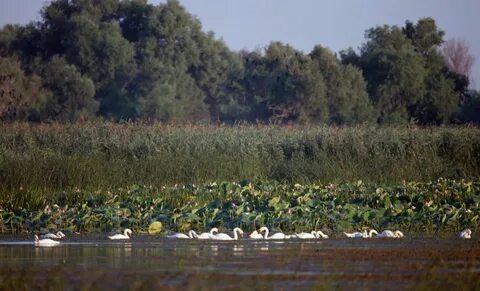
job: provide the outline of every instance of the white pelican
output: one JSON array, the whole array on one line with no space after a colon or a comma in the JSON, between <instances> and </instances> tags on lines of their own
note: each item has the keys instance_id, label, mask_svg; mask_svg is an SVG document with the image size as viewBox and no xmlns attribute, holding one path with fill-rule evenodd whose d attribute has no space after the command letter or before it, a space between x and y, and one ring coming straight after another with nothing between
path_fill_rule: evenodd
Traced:
<instances>
[{"instance_id":1,"label":"white pelican","mask_svg":"<svg viewBox=\"0 0 480 291\"><path fill-rule=\"evenodd\" d=\"M108 236L109 239L112 240L119 240L130 239L129 233L131 235L133 233L132 230L128 229L125 229L123 234L116 234L112 236Z\"/></svg>"},{"instance_id":2,"label":"white pelican","mask_svg":"<svg viewBox=\"0 0 480 291\"><path fill-rule=\"evenodd\" d=\"M316 232L317 238L321 238L326 239L330 237L321 231L318 231Z\"/></svg>"},{"instance_id":3,"label":"white pelican","mask_svg":"<svg viewBox=\"0 0 480 291\"><path fill-rule=\"evenodd\" d=\"M471 233L472 233L470 229L466 229L460 233L459 236L460 238L465 239L471 239Z\"/></svg>"},{"instance_id":4,"label":"white pelican","mask_svg":"<svg viewBox=\"0 0 480 291\"><path fill-rule=\"evenodd\" d=\"M256 230L254 231L248 236L252 239L263 239L263 235L257 232L259 231Z\"/></svg>"},{"instance_id":5,"label":"white pelican","mask_svg":"<svg viewBox=\"0 0 480 291\"><path fill-rule=\"evenodd\" d=\"M366 230L362 231L364 232L358 232L348 233L344 232L344 234L347 236L345 237L352 238L367 238L368 236L368 234Z\"/></svg>"},{"instance_id":6,"label":"white pelican","mask_svg":"<svg viewBox=\"0 0 480 291\"><path fill-rule=\"evenodd\" d=\"M64 237L65 237L65 233L64 235L61 231L59 231L55 234L51 233L43 234L45 235L40 235L40 238L60 239Z\"/></svg>"},{"instance_id":7,"label":"white pelican","mask_svg":"<svg viewBox=\"0 0 480 291\"><path fill-rule=\"evenodd\" d=\"M261 227L259 231L260 233L265 232L264 237L264 239L287 239L287 236L283 233L276 233L269 237L269 235L268 237L269 231L267 227ZM288 236L289 239L292 236Z\"/></svg>"},{"instance_id":8,"label":"white pelican","mask_svg":"<svg viewBox=\"0 0 480 291\"><path fill-rule=\"evenodd\" d=\"M389 230L385 230L379 234L377 234L377 237L382 238L400 238L404 237L404 236L402 232L398 230L394 232Z\"/></svg>"},{"instance_id":9,"label":"white pelican","mask_svg":"<svg viewBox=\"0 0 480 291\"><path fill-rule=\"evenodd\" d=\"M241 235L243 235L243 231L239 228L238 227L233 230L234 237L233 238L228 235L224 233L219 233L215 235L215 240L238 240L239 233Z\"/></svg>"},{"instance_id":10,"label":"white pelican","mask_svg":"<svg viewBox=\"0 0 480 291\"><path fill-rule=\"evenodd\" d=\"M315 239L317 238L317 234L316 231L312 231L311 233L301 232L303 233L295 234L293 237L301 239Z\"/></svg>"},{"instance_id":11,"label":"white pelican","mask_svg":"<svg viewBox=\"0 0 480 291\"><path fill-rule=\"evenodd\" d=\"M34 237L34 244L38 246L55 246L61 244L59 243L61 242L50 239L39 239L39 238L36 234Z\"/></svg>"},{"instance_id":12,"label":"white pelican","mask_svg":"<svg viewBox=\"0 0 480 291\"><path fill-rule=\"evenodd\" d=\"M202 240L215 239L215 233L219 232L217 231L219 230L215 227L211 229L210 232L206 233L208 232L200 233L202 234L198 235L194 232L191 234L195 233L196 234L192 237L196 237L198 239Z\"/></svg>"},{"instance_id":13,"label":"white pelican","mask_svg":"<svg viewBox=\"0 0 480 291\"><path fill-rule=\"evenodd\" d=\"M196 238L197 236L197 234L192 230L191 229L188 233L188 235L181 233L177 233L172 235L168 235L167 238L176 239L189 239Z\"/></svg>"}]
</instances>

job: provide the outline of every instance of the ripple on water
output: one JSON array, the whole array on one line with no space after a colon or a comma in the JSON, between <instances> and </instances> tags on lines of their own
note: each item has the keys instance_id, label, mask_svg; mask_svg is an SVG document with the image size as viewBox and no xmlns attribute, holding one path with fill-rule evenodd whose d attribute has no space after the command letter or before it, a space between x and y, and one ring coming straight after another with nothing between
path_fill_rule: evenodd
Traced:
<instances>
[{"instance_id":1,"label":"ripple on water","mask_svg":"<svg viewBox=\"0 0 480 291\"><path fill-rule=\"evenodd\" d=\"M190 286L192 279L205 288L233 288L236 282L243 282L257 288L303 288L322 287L347 288L354 287L401 289L415 286L424 281L427 287L435 287L438 282L450 287L454 278L462 278L462 287L469 289L476 286L475 280L480 274L480 244L473 240L418 238L397 240L387 239L332 239L317 241L274 241L244 240L225 242L186 240L167 240L162 238L137 235L128 241L110 241L102 236L74 236L61 240L61 245L47 248L34 246L32 237L0 236L0 279L26 285L31 279L35 287L40 288L53 277L66 284L78 287L91 286L107 289L130 284L132 280L141 285L153 288L167 286L182 288ZM116 283L112 285L101 283L109 280Z\"/></svg>"}]
</instances>

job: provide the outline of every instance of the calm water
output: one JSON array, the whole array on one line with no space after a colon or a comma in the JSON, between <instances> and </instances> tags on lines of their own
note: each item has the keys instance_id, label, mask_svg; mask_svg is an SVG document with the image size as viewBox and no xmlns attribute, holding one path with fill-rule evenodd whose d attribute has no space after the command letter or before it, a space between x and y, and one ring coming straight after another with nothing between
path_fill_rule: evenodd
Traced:
<instances>
[{"instance_id":1,"label":"calm water","mask_svg":"<svg viewBox=\"0 0 480 291\"><path fill-rule=\"evenodd\" d=\"M112 242L97 236L85 236L69 238L57 247L35 247L30 237L4 237L0 238L0 288L4 290L41 288L73 290L84 289L166 289L247 289L256 288L279 289L343 289L347 288L366 289L409 289L413 288L462 289L480 289L480 243L476 240L418 238L398 240L386 239L334 239L314 241L262 241L242 240L235 242L223 242L188 240L169 240L157 237L135 236L130 242Z\"/></svg>"}]
</instances>

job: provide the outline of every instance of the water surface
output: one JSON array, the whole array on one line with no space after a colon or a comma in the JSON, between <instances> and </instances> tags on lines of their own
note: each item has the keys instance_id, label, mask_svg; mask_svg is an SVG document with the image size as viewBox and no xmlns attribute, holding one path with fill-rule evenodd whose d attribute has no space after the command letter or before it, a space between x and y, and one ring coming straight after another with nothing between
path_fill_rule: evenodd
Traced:
<instances>
[{"instance_id":1,"label":"water surface","mask_svg":"<svg viewBox=\"0 0 480 291\"><path fill-rule=\"evenodd\" d=\"M351 288L386 289L435 288L446 289L451 288L480 289L480 243L474 240L419 238L397 240L389 239L335 239L308 241L263 241L241 240L233 242L200 241L196 240L176 240L147 236L135 236L130 242L108 241L102 236L77 236L64 240L60 246L50 247L35 247L31 238L4 236L0 238L0 286L4 289L16 289L45 288L75 290L86 288L113 289L117 288L138 289L162 288L169 289L233 289L270 288L274 289Z\"/></svg>"}]
</instances>

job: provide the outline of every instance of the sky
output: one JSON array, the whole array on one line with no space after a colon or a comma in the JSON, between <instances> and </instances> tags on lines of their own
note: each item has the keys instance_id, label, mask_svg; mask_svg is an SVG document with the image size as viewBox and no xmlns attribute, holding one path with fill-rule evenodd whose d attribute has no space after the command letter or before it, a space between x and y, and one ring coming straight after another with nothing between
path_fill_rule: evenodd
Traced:
<instances>
[{"instance_id":1,"label":"sky","mask_svg":"<svg viewBox=\"0 0 480 291\"><path fill-rule=\"evenodd\" d=\"M346 0L179 0L189 12L200 19L205 31L213 31L218 38L222 38L232 50L264 48L272 41L281 41L305 52L309 52L317 44L327 47L336 52L349 47L356 49L363 44L365 29L386 24L403 26L406 20L415 22L422 17L431 17L435 19L439 28L446 32L446 38L464 39L470 46L470 52L476 59L472 72L472 88L480 89L480 29L480 0ZM9 23L23 24L39 19L38 12L46 0L0 0L0 26ZM165 2L164 0L149 0L153 4Z\"/></svg>"}]
</instances>

